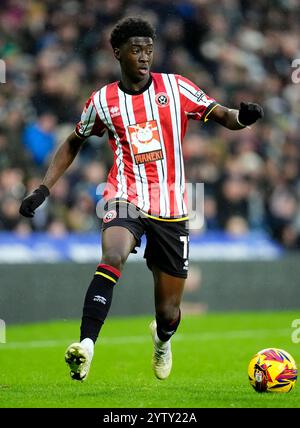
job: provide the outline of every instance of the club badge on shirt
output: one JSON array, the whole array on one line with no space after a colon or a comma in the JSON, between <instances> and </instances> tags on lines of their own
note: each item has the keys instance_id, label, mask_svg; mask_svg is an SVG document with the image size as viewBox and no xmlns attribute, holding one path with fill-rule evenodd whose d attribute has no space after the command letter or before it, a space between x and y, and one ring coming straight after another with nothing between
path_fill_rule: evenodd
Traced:
<instances>
[{"instance_id":1,"label":"club badge on shirt","mask_svg":"<svg viewBox=\"0 0 300 428\"><path fill-rule=\"evenodd\" d=\"M160 107L166 107L168 106L170 101L169 96L165 93L164 93L161 92L156 95L155 100L156 104Z\"/></svg>"},{"instance_id":2,"label":"club badge on shirt","mask_svg":"<svg viewBox=\"0 0 300 428\"><path fill-rule=\"evenodd\" d=\"M117 212L115 210L111 210L107 212L103 218L103 222L106 223L110 222L111 221L117 217Z\"/></svg>"}]
</instances>

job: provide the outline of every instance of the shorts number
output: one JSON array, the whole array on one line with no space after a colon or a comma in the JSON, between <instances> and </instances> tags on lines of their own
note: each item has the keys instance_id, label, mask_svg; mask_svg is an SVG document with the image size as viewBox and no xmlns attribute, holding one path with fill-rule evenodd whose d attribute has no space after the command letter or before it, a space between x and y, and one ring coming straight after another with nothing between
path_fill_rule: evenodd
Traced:
<instances>
[{"instance_id":1,"label":"shorts number","mask_svg":"<svg viewBox=\"0 0 300 428\"><path fill-rule=\"evenodd\" d=\"M183 258L186 259L187 259L188 255L188 243L189 237L187 236L180 236L180 241L183 242Z\"/></svg>"}]
</instances>

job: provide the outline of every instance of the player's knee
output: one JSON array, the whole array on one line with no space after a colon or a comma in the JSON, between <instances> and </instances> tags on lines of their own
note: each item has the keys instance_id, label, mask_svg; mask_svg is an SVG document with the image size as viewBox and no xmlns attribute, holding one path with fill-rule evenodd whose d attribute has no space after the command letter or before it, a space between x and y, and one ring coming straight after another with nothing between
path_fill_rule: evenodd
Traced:
<instances>
[{"instance_id":1,"label":"player's knee","mask_svg":"<svg viewBox=\"0 0 300 428\"><path fill-rule=\"evenodd\" d=\"M103 254L101 263L106 264L115 268L121 271L125 262L126 259L119 251L115 250L111 250L109 251L108 251Z\"/></svg>"},{"instance_id":2,"label":"player's knee","mask_svg":"<svg viewBox=\"0 0 300 428\"><path fill-rule=\"evenodd\" d=\"M156 317L160 320L165 324L171 324L173 323L179 318L180 314L180 310L178 306L170 305L163 305L159 307L158 307L156 311Z\"/></svg>"}]
</instances>

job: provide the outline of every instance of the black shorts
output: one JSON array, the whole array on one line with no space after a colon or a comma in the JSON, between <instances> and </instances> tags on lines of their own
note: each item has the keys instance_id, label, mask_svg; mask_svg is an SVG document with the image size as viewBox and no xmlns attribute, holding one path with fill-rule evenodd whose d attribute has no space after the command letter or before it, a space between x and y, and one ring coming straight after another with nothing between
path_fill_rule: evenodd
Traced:
<instances>
[{"instance_id":1,"label":"black shorts","mask_svg":"<svg viewBox=\"0 0 300 428\"><path fill-rule=\"evenodd\" d=\"M189 238L188 222L186 219L180 220L169 219L151 218L133 205L128 203L115 201L105 206L105 214L103 218L102 229L103 231L112 226L119 226L124 227L130 231L134 236L136 240L136 247L139 247L141 243L141 238L145 232L147 242L144 255L149 269L152 270L152 266L156 266L162 271L174 276L179 277L186 278L188 272ZM131 252L136 253L135 249Z\"/></svg>"}]
</instances>

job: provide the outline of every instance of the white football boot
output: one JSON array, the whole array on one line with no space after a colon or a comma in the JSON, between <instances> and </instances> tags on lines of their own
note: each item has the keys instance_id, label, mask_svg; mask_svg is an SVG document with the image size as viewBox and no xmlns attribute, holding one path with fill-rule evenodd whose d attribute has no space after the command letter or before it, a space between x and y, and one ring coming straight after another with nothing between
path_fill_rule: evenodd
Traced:
<instances>
[{"instance_id":1,"label":"white football boot","mask_svg":"<svg viewBox=\"0 0 300 428\"><path fill-rule=\"evenodd\" d=\"M164 342L160 341L157 335L157 327L156 320L153 320L149 325L151 333L154 346L154 350L152 360L152 367L155 375L158 379L162 380L166 379L169 375L171 371L172 367L172 358L171 345L171 341Z\"/></svg>"},{"instance_id":2,"label":"white football boot","mask_svg":"<svg viewBox=\"0 0 300 428\"><path fill-rule=\"evenodd\" d=\"M72 343L67 349L65 353L65 362L69 365L71 378L74 380L84 381L87 378L92 360L93 356L93 352L86 347L81 343Z\"/></svg>"}]
</instances>

